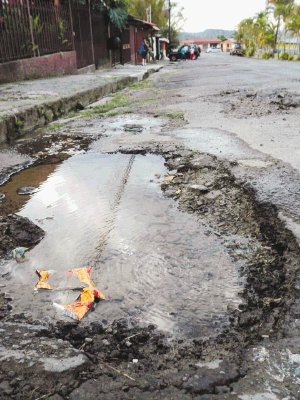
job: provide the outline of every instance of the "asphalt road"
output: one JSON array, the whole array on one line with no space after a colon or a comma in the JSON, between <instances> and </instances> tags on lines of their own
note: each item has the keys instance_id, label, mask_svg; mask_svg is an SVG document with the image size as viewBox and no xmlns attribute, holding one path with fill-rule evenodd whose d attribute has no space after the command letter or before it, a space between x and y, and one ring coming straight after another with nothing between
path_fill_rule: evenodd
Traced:
<instances>
[{"instance_id":1,"label":"asphalt road","mask_svg":"<svg viewBox=\"0 0 300 400\"><path fill-rule=\"evenodd\" d=\"M180 111L184 113L186 125L172 131L171 137L179 138L189 147L215 155L222 159L237 163L235 170L236 176L253 184L259 198L276 204L292 230L300 239L300 203L299 199L300 187L299 173L300 169L300 131L299 122L300 90L299 80L300 63L271 60L267 61L236 57L232 57L227 54L203 54L198 61L177 63L154 78L160 81L167 93L163 98L168 98L168 102L163 102L160 106L166 112Z\"/></svg>"},{"instance_id":2,"label":"asphalt road","mask_svg":"<svg viewBox=\"0 0 300 400\"><path fill-rule=\"evenodd\" d=\"M25 358L24 373L28 372L27 357L36 362L52 361L42 367L50 377L45 387L43 369L34 371L32 381L24 393L36 392L36 398L58 392L63 398L80 399L95 393L107 399L147 399L283 400L299 398L300 355L299 348L300 327L298 294L300 285L298 275L299 248L293 237L280 220L300 239L300 147L298 118L300 102L299 79L300 63L230 57L226 54L203 54L199 60L166 64L164 69L140 84L124 90L122 105L106 114L87 109L71 120L58 121L55 129L23 139L2 149L3 167L28 166L35 156L38 167L19 174L4 188L16 201L15 209L46 230L45 239L28 253L29 260L20 266L13 259L3 263L8 272L3 277L5 291L9 291L13 300L12 319L23 328L15 331L6 320L2 327L8 331L2 351L8 362L0 371L6 393L14 393L13 399L27 398L19 389L19 357ZM248 293L241 308L220 296L221 312L233 316L231 328L214 342L214 335L224 328L218 318L209 330L194 331L198 340L188 342L186 335L166 356L146 343L144 353L138 355L138 369L131 365L131 349L115 353L123 343L114 329L93 332L93 322L100 322L106 312L118 320L122 304L125 318L138 305L130 290L142 294L140 302L147 312L136 314L163 329L154 319L169 301L177 313L166 312L177 323L183 310L182 326L187 327L192 320L198 329L197 312L202 309L201 298L216 310L216 289L227 296L239 269L233 269L222 255L221 250L240 267L248 265L243 277L250 278L241 292ZM56 317L51 302L44 300L31 307L38 297L33 298L32 290L36 265L67 268L89 262L100 272L94 278L116 301L101 303L78 328L70 333L70 327L49 328L43 342L47 351L27 348L28 342L18 344L21 335L36 338L28 331L31 323L47 326L44 312L52 323ZM57 384L56 374L61 344L67 345L62 361L68 356L85 372L77 379L71 365L66 365L65 386ZM77 348L89 354L97 354L114 366L114 380L96 364L89 369L91 377L85 378L88 359L79 354ZM39 186L38 193L22 203L15 192L20 185ZM122 370L134 373L137 381L132 388L124 384ZM209 251L214 249L212 237L221 249L209 263ZM198 274L206 264L211 269L202 277ZM135 338L138 333L126 331L123 337ZM93 239L102 238L102 246L95 247ZM149 313L162 293L162 301ZM172 175L169 184L164 180L166 174ZM8 370L16 379L10 384ZM214 284L217 270L220 284ZM143 385L141 376L152 384ZM50 356L47 349L50 345L54 348ZM148 297L147 286L155 300ZM135 351L143 351L138 342ZM75 221L80 228L71 228ZM209 323L213 319L209 308ZM111 98L99 101L102 105ZM134 266L126 271L123 266ZM78 146L88 138L86 145ZM120 296L122 285L125 295ZM132 302L125 307L127 298Z\"/></svg>"}]
</instances>

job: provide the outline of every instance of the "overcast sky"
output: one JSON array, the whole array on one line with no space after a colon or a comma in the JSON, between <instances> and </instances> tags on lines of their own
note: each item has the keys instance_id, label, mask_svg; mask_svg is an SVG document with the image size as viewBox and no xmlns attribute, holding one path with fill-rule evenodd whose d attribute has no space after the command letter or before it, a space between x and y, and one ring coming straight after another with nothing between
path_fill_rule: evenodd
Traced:
<instances>
[{"instance_id":1,"label":"overcast sky","mask_svg":"<svg viewBox=\"0 0 300 400\"><path fill-rule=\"evenodd\" d=\"M184 7L184 14L186 18L186 22L184 27L184 31L195 32L203 31L203 30L211 28L218 29L235 29L237 25L242 19L253 16L258 12L265 8L266 0L178 0L178 3Z\"/></svg>"}]
</instances>

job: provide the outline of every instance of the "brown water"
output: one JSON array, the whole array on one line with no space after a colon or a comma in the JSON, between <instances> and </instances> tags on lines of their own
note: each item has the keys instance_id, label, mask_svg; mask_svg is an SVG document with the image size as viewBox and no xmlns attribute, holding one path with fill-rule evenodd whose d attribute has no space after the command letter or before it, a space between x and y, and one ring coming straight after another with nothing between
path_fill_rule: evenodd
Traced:
<instances>
[{"instance_id":1,"label":"brown water","mask_svg":"<svg viewBox=\"0 0 300 400\"><path fill-rule=\"evenodd\" d=\"M32 293L37 279L34 272L38 267L56 271L53 280L60 287L68 287L73 284L65 273L69 268L90 265L94 267L93 277L99 289L104 292L108 300L97 305L96 310L88 315L83 323L98 320L108 322L120 317L130 317L146 323L156 323L158 327L171 333L193 336L201 334L206 335L218 332L227 321L226 308L228 303L238 303L238 275L235 268L218 239L205 234L206 227L192 215L180 212L175 201L164 197L160 189L161 180L166 172L163 159L157 156L105 155L94 152L75 155L57 167L39 187L39 191L28 198L18 213L31 219L46 231L46 237L28 255L28 261L21 264L11 261L5 265L5 270L11 271L5 282L14 300L15 312L22 312L42 320L65 318L53 307L52 302L65 303L74 300L78 295L73 292ZM15 176L13 185L17 188L18 182L24 182L22 172Z\"/></svg>"}]
</instances>

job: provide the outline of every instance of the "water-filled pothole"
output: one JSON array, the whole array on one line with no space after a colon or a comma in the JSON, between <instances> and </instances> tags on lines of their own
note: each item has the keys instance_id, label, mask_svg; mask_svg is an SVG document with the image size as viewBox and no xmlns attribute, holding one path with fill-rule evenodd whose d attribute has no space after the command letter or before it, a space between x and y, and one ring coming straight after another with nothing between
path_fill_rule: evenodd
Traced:
<instances>
[{"instance_id":1,"label":"water-filled pothole","mask_svg":"<svg viewBox=\"0 0 300 400\"><path fill-rule=\"evenodd\" d=\"M71 268L89 265L94 267L93 278L98 288L106 294L108 300L97 305L96 310L85 318L86 323L95 320L111 322L119 317L132 317L146 323L156 323L159 328L175 334L192 335L210 335L218 332L227 323L226 308L228 303L238 302L238 273L219 240L205 235L205 226L192 215L180 212L174 200L164 197L160 189L160 177L166 173L163 158L154 155L140 156L119 154L105 155L93 151L71 157L56 168L40 186L38 192L32 195L19 211L20 215L27 217L44 229L47 235L28 255L28 261L19 265L11 260L6 266L11 272L7 286L14 300L14 312L23 312L41 320L62 318L52 306L52 302L63 303L73 301L77 295L72 292L45 292L35 295L32 290L37 280L34 271L39 268L55 271L62 287L68 287L70 278L64 273ZM14 178L22 179L22 173Z\"/></svg>"}]
</instances>

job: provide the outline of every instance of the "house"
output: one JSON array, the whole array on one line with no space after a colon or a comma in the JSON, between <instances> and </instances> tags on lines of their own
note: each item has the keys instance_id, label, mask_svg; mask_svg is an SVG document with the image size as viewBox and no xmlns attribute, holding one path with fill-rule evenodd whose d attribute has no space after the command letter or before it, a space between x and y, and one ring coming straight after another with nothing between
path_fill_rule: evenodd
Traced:
<instances>
[{"instance_id":1,"label":"house","mask_svg":"<svg viewBox=\"0 0 300 400\"><path fill-rule=\"evenodd\" d=\"M222 42L220 39L216 38L196 38L192 39L188 39L182 42L181 41L181 45L186 44L195 44L201 47L201 50L205 52L208 48L221 48L221 44Z\"/></svg>"},{"instance_id":2,"label":"house","mask_svg":"<svg viewBox=\"0 0 300 400\"><path fill-rule=\"evenodd\" d=\"M132 63L138 64L142 64L142 57L138 54L138 50L144 37L149 43L150 50L153 54L154 59L158 59L160 50L159 37L159 33L160 29L156 25L156 24L139 19L129 15L128 21L128 25L130 30L130 52L131 56L130 59Z\"/></svg>"},{"instance_id":3,"label":"house","mask_svg":"<svg viewBox=\"0 0 300 400\"><path fill-rule=\"evenodd\" d=\"M237 42L233 39L227 39L223 41L222 42L220 45L221 50L224 52L229 52L233 49L234 45Z\"/></svg>"},{"instance_id":4,"label":"house","mask_svg":"<svg viewBox=\"0 0 300 400\"><path fill-rule=\"evenodd\" d=\"M160 36L159 40L161 52L160 58L163 60L167 60L168 59L167 54L167 47L169 43L169 40L167 38L161 37Z\"/></svg>"}]
</instances>

